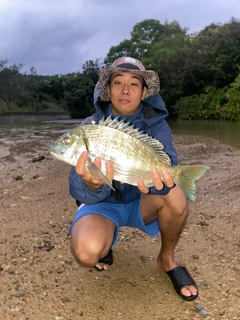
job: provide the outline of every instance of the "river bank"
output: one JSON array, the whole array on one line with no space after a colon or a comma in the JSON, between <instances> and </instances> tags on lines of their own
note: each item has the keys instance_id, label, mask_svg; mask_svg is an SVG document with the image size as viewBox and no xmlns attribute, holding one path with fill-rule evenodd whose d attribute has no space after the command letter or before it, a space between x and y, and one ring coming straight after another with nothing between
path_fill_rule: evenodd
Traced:
<instances>
[{"instance_id":1,"label":"river bank","mask_svg":"<svg viewBox=\"0 0 240 320\"><path fill-rule=\"evenodd\" d=\"M0 125L8 124L21 123L30 123L38 121L45 121L60 120L64 120L71 119L70 115L67 113L63 112L55 113L57 112L35 113L26 112L24 113L6 113L0 114Z\"/></svg>"},{"instance_id":2,"label":"river bank","mask_svg":"<svg viewBox=\"0 0 240 320\"><path fill-rule=\"evenodd\" d=\"M75 202L68 194L68 174L70 167L66 164L52 158L46 146L49 138L45 136L35 136L26 146L22 140L13 144L6 155L0 158L0 188L1 204L0 221L1 225L0 234L0 318L7 320L13 319L24 320L79 320L111 320L115 319L128 320L187 320L203 319L203 315L198 313L196 307L202 306L206 313L204 319L211 320L227 319L232 320L240 319L239 303L240 299L239 283L240 279L240 150L212 139L197 136L173 134L173 141L178 152L181 164L202 164L211 167L206 175L197 182L196 202L189 202L189 218L176 250L176 257L180 264L186 265L197 283L199 290L199 298L191 303L182 300L175 292L167 276L157 267L156 259L160 246L160 236L151 238L136 229L122 228L117 245L114 248L114 263L108 272L98 272L93 269L83 269L77 265L70 253L67 231L76 210ZM44 156L33 162L37 153Z\"/></svg>"}]
</instances>

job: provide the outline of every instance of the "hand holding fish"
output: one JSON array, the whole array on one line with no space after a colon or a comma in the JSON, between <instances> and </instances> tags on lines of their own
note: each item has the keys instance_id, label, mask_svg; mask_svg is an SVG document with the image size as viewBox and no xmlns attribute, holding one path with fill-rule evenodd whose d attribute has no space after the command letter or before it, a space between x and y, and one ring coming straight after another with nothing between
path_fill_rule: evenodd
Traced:
<instances>
[{"instance_id":1,"label":"hand holding fish","mask_svg":"<svg viewBox=\"0 0 240 320\"><path fill-rule=\"evenodd\" d=\"M173 210L178 210L179 207L185 207L187 203L185 195L183 193L175 183L173 178L168 171L164 169L159 172L156 168L152 168L151 173L153 179L154 185L157 190L161 190L164 188L164 184L165 185L172 190L165 195L165 201L169 202L168 203L168 207L172 209ZM147 195L149 193L150 189L145 186L143 180L138 180L138 187L139 189L142 193Z\"/></svg>"},{"instance_id":2,"label":"hand holding fish","mask_svg":"<svg viewBox=\"0 0 240 320\"><path fill-rule=\"evenodd\" d=\"M88 157L88 153L87 152L83 152L80 156L77 163L76 168L76 172L83 180L87 188L92 192L102 187L105 183L101 180L97 174L95 175L93 171L93 170L88 171L87 168ZM106 175L108 179L111 182L113 180L114 170L112 165L110 161L106 161ZM94 164L97 169L101 170L101 159L97 156L94 160Z\"/></svg>"},{"instance_id":3,"label":"hand holding fish","mask_svg":"<svg viewBox=\"0 0 240 320\"><path fill-rule=\"evenodd\" d=\"M156 168L152 168L151 173L153 180L154 185L157 190L161 190L164 188L164 184L165 184L169 187L173 186L174 185L174 181L170 174L165 170L163 170L159 173L157 169ZM137 183L138 183L138 187L141 192L148 195L150 188L146 187L143 180L138 180Z\"/></svg>"},{"instance_id":4,"label":"hand holding fish","mask_svg":"<svg viewBox=\"0 0 240 320\"><path fill-rule=\"evenodd\" d=\"M172 188L175 184L173 178L167 170L163 170L159 173L157 169L156 168L152 168L151 173L154 185L157 190L162 190L164 187L164 183L167 187ZM150 189L144 185L144 181L142 180L138 180L138 187L141 192L145 194L148 194Z\"/></svg>"}]
</instances>

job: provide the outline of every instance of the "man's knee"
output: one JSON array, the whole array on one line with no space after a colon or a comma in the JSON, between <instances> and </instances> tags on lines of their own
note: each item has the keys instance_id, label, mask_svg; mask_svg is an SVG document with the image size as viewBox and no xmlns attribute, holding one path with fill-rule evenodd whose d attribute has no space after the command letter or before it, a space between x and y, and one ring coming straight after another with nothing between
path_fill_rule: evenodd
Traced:
<instances>
[{"instance_id":1,"label":"man's knee","mask_svg":"<svg viewBox=\"0 0 240 320\"><path fill-rule=\"evenodd\" d=\"M179 201L169 203L167 200L164 204L165 208L170 211L173 215L182 216L188 215L187 214L187 200L184 195L183 197L179 199Z\"/></svg>"},{"instance_id":2,"label":"man's knee","mask_svg":"<svg viewBox=\"0 0 240 320\"><path fill-rule=\"evenodd\" d=\"M87 241L85 244L80 241L75 242L71 241L70 242L71 251L74 257L79 264L84 267L93 267L98 261L100 257L101 253L103 249L99 244L100 243L93 243L93 241Z\"/></svg>"}]
</instances>

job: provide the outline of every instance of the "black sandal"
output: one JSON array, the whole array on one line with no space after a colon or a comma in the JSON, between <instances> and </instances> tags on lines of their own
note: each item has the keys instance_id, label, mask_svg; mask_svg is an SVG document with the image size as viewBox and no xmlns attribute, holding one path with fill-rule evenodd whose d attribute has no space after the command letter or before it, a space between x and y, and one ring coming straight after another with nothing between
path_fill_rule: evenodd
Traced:
<instances>
[{"instance_id":1,"label":"black sandal","mask_svg":"<svg viewBox=\"0 0 240 320\"><path fill-rule=\"evenodd\" d=\"M186 286L188 285L192 285L196 287L197 290L197 286L195 282L185 267L181 266L178 266L173 269L169 271L166 272L168 276L169 276L171 280L175 290L184 300L191 301L197 298L198 297L198 293L197 291L196 295L186 296L181 293L181 289Z\"/></svg>"},{"instance_id":2,"label":"black sandal","mask_svg":"<svg viewBox=\"0 0 240 320\"><path fill-rule=\"evenodd\" d=\"M104 257L100 259L99 259L98 263L101 263L106 264L110 266L113 264L113 253L112 249L110 249L107 255ZM93 267L98 271L103 271L106 269L100 269L96 266Z\"/></svg>"}]
</instances>

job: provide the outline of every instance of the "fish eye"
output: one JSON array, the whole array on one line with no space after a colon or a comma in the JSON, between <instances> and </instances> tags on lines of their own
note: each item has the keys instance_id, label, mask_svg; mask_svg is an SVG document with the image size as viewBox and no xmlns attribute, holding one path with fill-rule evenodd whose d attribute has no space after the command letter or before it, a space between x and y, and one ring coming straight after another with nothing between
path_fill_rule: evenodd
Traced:
<instances>
[{"instance_id":1,"label":"fish eye","mask_svg":"<svg viewBox=\"0 0 240 320\"><path fill-rule=\"evenodd\" d=\"M71 141L69 137L65 137L63 140L63 142L65 145L69 145Z\"/></svg>"}]
</instances>

